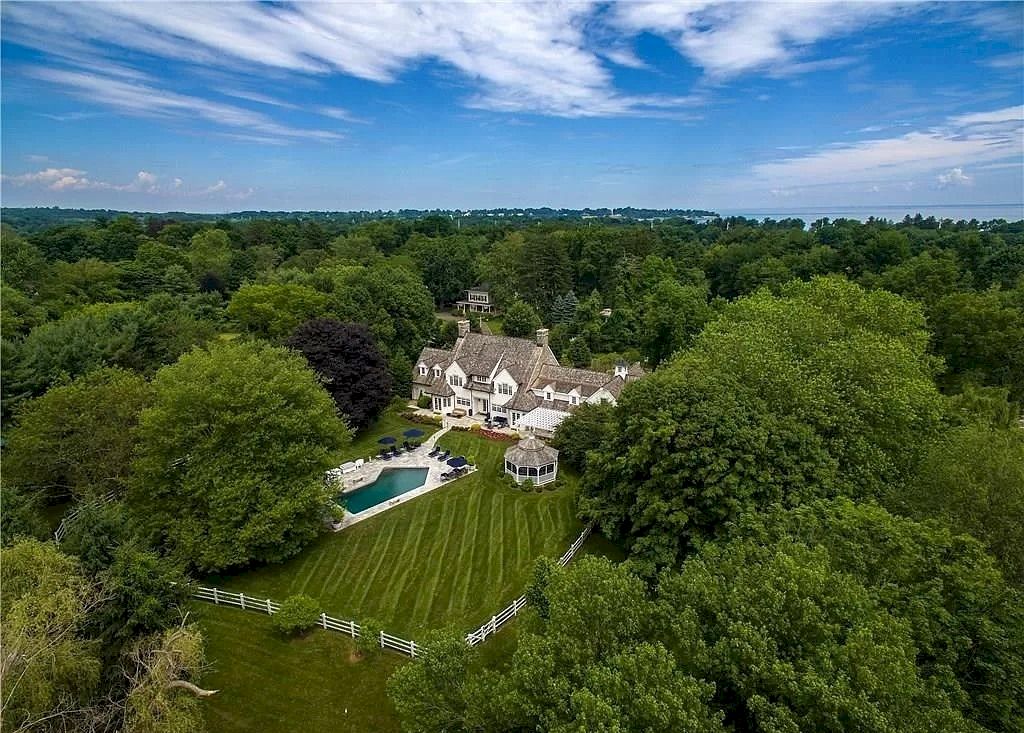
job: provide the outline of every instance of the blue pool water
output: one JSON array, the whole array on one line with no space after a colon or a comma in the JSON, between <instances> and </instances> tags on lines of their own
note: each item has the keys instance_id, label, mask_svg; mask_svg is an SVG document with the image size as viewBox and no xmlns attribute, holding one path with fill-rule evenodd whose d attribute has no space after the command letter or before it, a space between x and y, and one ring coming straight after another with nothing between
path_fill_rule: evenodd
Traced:
<instances>
[{"instance_id":1,"label":"blue pool water","mask_svg":"<svg viewBox=\"0 0 1024 733\"><path fill-rule=\"evenodd\" d=\"M354 514L358 513L422 486L425 482L428 472L428 468L385 468L375 481L346 494L341 495L338 499L343 499L348 512Z\"/></svg>"}]
</instances>

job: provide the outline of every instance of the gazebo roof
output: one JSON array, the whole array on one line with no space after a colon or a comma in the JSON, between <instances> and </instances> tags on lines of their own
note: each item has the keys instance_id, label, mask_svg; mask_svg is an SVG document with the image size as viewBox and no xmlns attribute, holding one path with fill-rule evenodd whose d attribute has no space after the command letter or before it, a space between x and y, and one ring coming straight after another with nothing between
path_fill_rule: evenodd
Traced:
<instances>
[{"instance_id":1,"label":"gazebo roof","mask_svg":"<svg viewBox=\"0 0 1024 733\"><path fill-rule=\"evenodd\" d=\"M517 466L538 467L557 462L559 452L534 436L530 435L507 449L505 453L505 460L510 462Z\"/></svg>"}]
</instances>

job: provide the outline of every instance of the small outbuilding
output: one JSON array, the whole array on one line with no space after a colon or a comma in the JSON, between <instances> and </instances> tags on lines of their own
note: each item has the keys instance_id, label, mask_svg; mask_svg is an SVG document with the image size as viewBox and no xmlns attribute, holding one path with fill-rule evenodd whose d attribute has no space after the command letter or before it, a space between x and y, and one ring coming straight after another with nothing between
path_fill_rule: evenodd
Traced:
<instances>
[{"instance_id":1,"label":"small outbuilding","mask_svg":"<svg viewBox=\"0 0 1024 733\"><path fill-rule=\"evenodd\" d=\"M505 473L514 477L517 483L522 483L529 479L536 485L542 485L554 481L557 475L558 459L558 450L551 447L532 435L528 435L506 450L505 455Z\"/></svg>"}]
</instances>

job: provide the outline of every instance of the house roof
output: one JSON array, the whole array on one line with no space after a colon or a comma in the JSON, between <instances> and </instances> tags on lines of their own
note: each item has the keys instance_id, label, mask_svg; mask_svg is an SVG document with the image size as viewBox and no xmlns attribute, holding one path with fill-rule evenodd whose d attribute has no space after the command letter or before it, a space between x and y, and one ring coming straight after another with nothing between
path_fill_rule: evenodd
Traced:
<instances>
[{"instance_id":1,"label":"house roof","mask_svg":"<svg viewBox=\"0 0 1024 733\"><path fill-rule=\"evenodd\" d=\"M458 340L453 350L451 360L459 365L468 375L487 376L504 368L520 386L528 383L537 365L546 361L556 361L549 347L541 347L531 340L511 337L469 333Z\"/></svg>"},{"instance_id":2,"label":"house roof","mask_svg":"<svg viewBox=\"0 0 1024 733\"><path fill-rule=\"evenodd\" d=\"M505 455L505 460L510 462L517 466L538 467L557 462L559 452L533 436L528 436L506 450Z\"/></svg>"},{"instance_id":3,"label":"house roof","mask_svg":"<svg viewBox=\"0 0 1024 733\"><path fill-rule=\"evenodd\" d=\"M524 388L519 390L507 407L514 410L525 412L532 410L540 404L541 400L529 389Z\"/></svg>"},{"instance_id":4,"label":"house roof","mask_svg":"<svg viewBox=\"0 0 1024 733\"><path fill-rule=\"evenodd\" d=\"M567 393L574 389L583 397L588 397L596 392L613 378L610 374L581 369L561 366L556 364L544 364L539 371L532 385L533 389L541 389L553 383L557 392Z\"/></svg>"}]
</instances>

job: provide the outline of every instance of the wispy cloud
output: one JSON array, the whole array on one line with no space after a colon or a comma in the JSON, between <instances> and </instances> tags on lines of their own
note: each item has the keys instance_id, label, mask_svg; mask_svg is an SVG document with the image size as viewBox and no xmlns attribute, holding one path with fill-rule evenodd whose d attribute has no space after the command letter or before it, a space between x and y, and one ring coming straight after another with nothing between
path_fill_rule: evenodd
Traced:
<instances>
[{"instance_id":1,"label":"wispy cloud","mask_svg":"<svg viewBox=\"0 0 1024 733\"><path fill-rule=\"evenodd\" d=\"M326 130L297 128L278 123L265 115L233 105L225 104L189 95L179 94L140 83L93 73L35 66L26 69L25 73L29 76L58 86L74 96L86 101L103 104L124 113L136 116L188 119L200 118L220 126L241 129L283 138L314 140L328 142L343 139L341 134Z\"/></svg>"},{"instance_id":2,"label":"wispy cloud","mask_svg":"<svg viewBox=\"0 0 1024 733\"><path fill-rule=\"evenodd\" d=\"M845 66L855 61L850 57L814 61L804 58L807 51L820 40L855 33L867 24L888 18L901 10L899 6L886 3L808 2L786 3L700 2L659 3L629 2L615 6L615 21L620 28L632 32L646 31L664 37L683 55L714 79L722 80L749 72L765 70L774 75L787 75Z\"/></svg>"},{"instance_id":3,"label":"wispy cloud","mask_svg":"<svg viewBox=\"0 0 1024 733\"><path fill-rule=\"evenodd\" d=\"M781 189L785 188L901 180L942 170L937 179L940 185L964 184L970 179L964 172L964 166L1024 157L1024 117L1020 107L1002 109L950 117L943 125L923 130L916 130L899 136L828 145L806 155L761 163L753 166L752 174L767 187Z\"/></svg>"}]
</instances>

